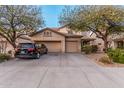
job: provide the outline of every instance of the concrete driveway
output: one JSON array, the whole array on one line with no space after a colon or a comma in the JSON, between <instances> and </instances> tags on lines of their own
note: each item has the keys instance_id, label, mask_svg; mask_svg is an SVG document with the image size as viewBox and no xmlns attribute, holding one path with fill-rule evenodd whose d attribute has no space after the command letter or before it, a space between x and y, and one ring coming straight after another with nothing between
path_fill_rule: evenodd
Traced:
<instances>
[{"instance_id":1,"label":"concrete driveway","mask_svg":"<svg viewBox=\"0 0 124 93\"><path fill-rule=\"evenodd\" d=\"M80 87L84 88L84 87L88 88L89 87L124 87L124 68L105 68L101 67L96 64L91 60L80 54L47 54L49 55L44 55L39 59L17 59L2 63L0 63L0 87L6 87L4 88L14 87L12 88L19 87L19 88L26 87L35 88L35 87L39 88L40 87L49 87L47 88L53 87L51 88L58 87L62 87L66 88L73 87L73 88L77 87L81 88Z\"/></svg>"}]
</instances>

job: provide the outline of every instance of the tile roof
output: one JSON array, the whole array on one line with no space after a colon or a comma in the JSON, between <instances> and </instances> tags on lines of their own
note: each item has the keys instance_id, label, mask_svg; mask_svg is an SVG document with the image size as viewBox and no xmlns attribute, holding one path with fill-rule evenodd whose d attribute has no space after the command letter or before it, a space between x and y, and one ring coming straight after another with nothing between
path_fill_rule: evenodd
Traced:
<instances>
[{"instance_id":1,"label":"tile roof","mask_svg":"<svg viewBox=\"0 0 124 93\"><path fill-rule=\"evenodd\" d=\"M115 41L124 41L124 37L122 38L117 38L113 40Z\"/></svg>"},{"instance_id":2,"label":"tile roof","mask_svg":"<svg viewBox=\"0 0 124 93\"><path fill-rule=\"evenodd\" d=\"M58 31L60 29L58 28L50 28L53 30Z\"/></svg>"},{"instance_id":3,"label":"tile roof","mask_svg":"<svg viewBox=\"0 0 124 93\"><path fill-rule=\"evenodd\" d=\"M61 35L65 36L65 34L57 31L51 28L47 28L49 27L45 28L41 30L31 34L30 36L33 36L46 30L50 30Z\"/></svg>"},{"instance_id":4,"label":"tile roof","mask_svg":"<svg viewBox=\"0 0 124 93\"><path fill-rule=\"evenodd\" d=\"M62 27L56 28L52 28L46 27L48 28L45 28L41 30L31 34L30 36L33 36L46 30L50 30L54 32L64 36L67 37L82 37L82 35L77 35L71 34L73 35L62 33L63 32L59 32L59 29ZM65 27L64 25L63 27Z\"/></svg>"}]
</instances>

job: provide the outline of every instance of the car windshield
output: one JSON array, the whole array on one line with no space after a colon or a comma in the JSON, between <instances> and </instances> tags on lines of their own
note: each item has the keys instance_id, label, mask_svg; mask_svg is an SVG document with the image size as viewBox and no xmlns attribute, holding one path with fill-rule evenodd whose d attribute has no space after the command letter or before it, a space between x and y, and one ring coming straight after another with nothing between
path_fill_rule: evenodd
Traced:
<instances>
[{"instance_id":1,"label":"car windshield","mask_svg":"<svg viewBox=\"0 0 124 93\"><path fill-rule=\"evenodd\" d=\"M18 45L18 48L33 48L34 47L32 43L22 43Z\"/></svg>"}]
</instances>

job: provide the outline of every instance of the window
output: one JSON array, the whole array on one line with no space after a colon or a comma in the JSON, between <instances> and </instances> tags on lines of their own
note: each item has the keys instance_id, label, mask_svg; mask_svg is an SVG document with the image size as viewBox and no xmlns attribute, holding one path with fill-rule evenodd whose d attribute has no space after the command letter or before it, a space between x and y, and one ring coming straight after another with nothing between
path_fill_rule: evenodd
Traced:
<instances>
[{"instance_id":1,"label":"window","mask_svg":"<svg viewBox=\"0 0 124 93\"><path fill-rule=\"evenodd\" d=\"M43 44L41 44L41 47L43 48L47 47Z\"/></svg>"},{"instance_id":2,"label":"window","mask_svg":"<svg viewBox=\"0 0 124 93\"><path fill-rule=\"evenodd\" d=\"M90 45L90 41L83 41L83 45Z\"/></svg>"},{"instance_id":3,"label":"window","mask_svg":"<svg viewBox=\"0 0 124 93\"><path fill-rule=\"evenodd\" d=\"M117 44L117 48L124 48L124 44L123 41L118 41Z\"/></svg>"},{"instance_id":4,"label":"window","mask_svg":"<svg viewBox=\"0 0 124 93\"><path fill-rule=\"evenodd\" d=\"M45 31L43 36L46 36L46 32Z\"/></svg>"},{"instance_id":5,"label":"window","mask_svg":"<svg viewBox=\"0 0 124 93\"><path fill-rule=\"evenodd\" d=\"M73 31L68 31L68 34L73 34Z\"/></svg>"},{"instance_id":6,"label":"window","mask_svg":"<svg viewBox=\"0 0 124 93\"><path fill-rule=\"evenodd\" d=\"M41 44L40 43L36 43L35 45L37 48L41 48Z\"/></svg>"},{"instance_id":7,"label":"window","mask_svg":"<svg viewBox=\"0 0 124 93\"><path fill-rule=\"evenodd\" d=\"M101 43L98 43L98 45L101 45Z\"/></svg>"},{"instance_id":8,"label":"window","mask_svg":"<svg viewBox=\"0 0 124 93\"><path fill-rule=\"evenodd\" d=\"M34 44L30 43L20 43L18 46L18 48L33 48L34 46Z\"/></svg>"},{"instance_id":9,"label":"window","mask_svg":"<svg viewBox=\"0 0 124 93\"><path fill-rule=\"evenodd\" d=\"M44 37L51 37L52 36L52 32L46 31L48 32L44 32Z\"/></svg>"}]
</instances>

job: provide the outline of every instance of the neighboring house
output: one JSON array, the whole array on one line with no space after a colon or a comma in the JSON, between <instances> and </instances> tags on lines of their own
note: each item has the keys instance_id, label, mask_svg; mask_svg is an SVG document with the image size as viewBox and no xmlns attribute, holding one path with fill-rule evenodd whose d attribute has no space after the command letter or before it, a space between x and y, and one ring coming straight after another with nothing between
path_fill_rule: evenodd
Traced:
<instances>
[{"instance_id":1,"label":"neighboring house","mask_svg":"<svg viewBox=\"0 0 124 93\"><path fill-rule=\"evenodd\" d=\"M90 31L85 31L87 32L81 32L83 33L82 36L83 34L82 40L82 44L85 45L97 45L98 47L98 51L102 52L104 48L104 41L101 39L96 37L96 35ZM124 33L120 33L122 34L114 34L116 35L113 34L108 37L108 47L111 48L115 49L116 48L124 48Z\"/></svg>"},{"instance_id":2,"label":"neighboring house","mask_svg":"<svg viewBox=\"0 0 124 93\"><path fill-rule=\"evenodd\" d=\"M9 42L4 38L1 36L0 39L0 53L6 53L11 50L12 52L13 48ZM21 37L17 39L16 44L20 43L31 42L32 42L29 36L21 36Z\"/></svg>"},{"instance_id":3,"label":"neighboring house","mask_svg":"<svg viewBox=\"0 0 124 93\"><path fill-rule=\"evenodd\" d=\"M124 37L122 38L120 38L114 39L114 45L115 47L113 48L124 48Z\"/></svg>"},{"instance_id":4,"label":"neighboring house","mask_svg":"<svg viewBox=\"0 0 124 93\"><path fill-rule=\"evenodd\" d=\"M111 36L112 39L110 39L111 41L111 46L109 47L116 48L124 48L124 33L119 33L121 34Z\"/></svg>"},{"instance_id":5,"label":"neighboring house","mask_svg":"<svg viewBox=\"0 0 124 93\"><path fill-rule=\"evenodd\" d=\"M82 36L83 34L82 41L82 45L97 45L98 47L98 51L101 52L103 51L104 47L104 41L101 39L97 37L96 36L95 34L90 31L85 31L87 32L81 32L83 33ZM118 35L117 34L115 35L110 35L108 38L108 47L111 48L115 49L116 48L124 48L124 33Z\"/></svg>"},{"instance_id":6,"label":"neighboring house","mask_svg":"<svg viewBox=\"0 0 124 93\"><path fill-rule=\"evenodd\" d=\"M72 34L68 33L68 29L65 27L61 27L59 28L46 28L39 31L31 35L31 39L35 42L41 44L41 43L45 44L48 49L48 52L63 52L61 53L69 52L73 53L77 52L81 52L81 39L82 35Z\"/></svg>"},{"instance_id":7,"label":"neighboring house","mask_svg":"<svg viewBox=\"0 0 124 93\"><path fill-rule=\"evenodd\" d=\"M83 33L82 31L82 35L85 37L82 37L82 46L85 45L97 45L98 47L98 51L101 52L103 51L104 47L104 43L102 39L96 37L95 33L94 33L90 31L84 31Z\"/></svg>"}]
</instances>

